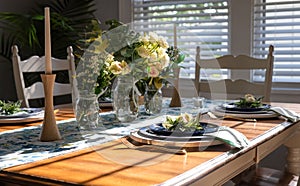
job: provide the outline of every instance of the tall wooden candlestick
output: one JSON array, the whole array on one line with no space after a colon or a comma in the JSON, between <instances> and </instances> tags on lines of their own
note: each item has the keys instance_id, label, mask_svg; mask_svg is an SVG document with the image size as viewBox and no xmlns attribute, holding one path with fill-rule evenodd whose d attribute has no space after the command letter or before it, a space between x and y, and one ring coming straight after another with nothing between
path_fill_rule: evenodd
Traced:
<instances>
[{"instance_id":1,"label":"tall wooden candlestick","mask_svg":"<svg viewBox=\"0 0 300 186\"><path fill-rule=\"evenodd\" d=\"M50 26L50 11L48 7L46 7L45 10L45 74L41 74L41 76L44 88L45 100L45 104L44 119L40 136L40 140L43 141L53 141L61 139L61 137L57 126L56 123L54 111L53 100L53 92L56 75L52 73L51 51L51 47Z\"/></svg>"},{"instance_id":2,"label":"tall wooden candlestick","mask_svg":"<svg viewBox=\"0 0 300 186\"><path fill-rule=\"evenodd\" d=\"M42 127L42 131L40 135L40 140L43 141L53 141L61 139L61 137L56 123L54 111L53 100L53 91L56 74L41 74L42 81L43 81L45 97L45 104L44 119Z\"/></svg>"}]
</instances>

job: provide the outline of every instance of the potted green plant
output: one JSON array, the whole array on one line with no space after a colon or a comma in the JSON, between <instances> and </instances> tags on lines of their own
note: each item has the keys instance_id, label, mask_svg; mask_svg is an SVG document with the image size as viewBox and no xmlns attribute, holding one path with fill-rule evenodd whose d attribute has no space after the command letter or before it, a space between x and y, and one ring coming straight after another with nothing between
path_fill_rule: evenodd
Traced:
<instances>
[{"instance_id":1,"label":"potted green plant","mask_svg":"<svg viewBox=\"0 0 300 186\"><path fill-rule=\"evenodd\" d=\"M25 14L10 12L0 12L0 56L11 62L11 47L15 44L19 46L19 53L22 59L26 59L33 55L44 56L44 7L50 7L51 13L51 29L52 51L52 56L58 58L66 58L67 54L66 50L68 46L72 46L74 50L74 53L80 54L81 49L77 46L79 46L78 42L83 39L88 37L92 34L97 34L101 33L98 21L94 15L95 9L96 11L94 0L84 0L80 1L74 0L62 0L58 1L51 1L43 3L37 1L37 5L29 12ZM28 74L25 78L29 84L36 81L40 78L37 74ZM69 76L65 73L61 73L57 77L57 81L62 82L66 81Z\"/></svg>"},{"instance_id":2,"label":"potted green plant","mask_svg":"<svg viewBox=\"0 0 300 186\"><path fill-rule=\"evenodd\" d=\"M13 44L17 44L21 48L20 53L22 57L26 58L32 55L44 55L44 7L50 7L51 13L51 28L52 50L52 56L59 58L65 58L66 54L66 47L72 45L76 51L76 42L82 38L86 37L86 33L92 31L89 29L96 29L90 26L92 22L96 19L93 13L96 11L95 7L94 0L84 0L80 1L72 0L64 0L62 1L50 1L46 3L42 3L38 2L36 8L26 14L22 14L9 12L0 12L0 36L1 42L0 51L0 55L10 59L11 55L10 49Z\"/></svg>"}]
</instances>

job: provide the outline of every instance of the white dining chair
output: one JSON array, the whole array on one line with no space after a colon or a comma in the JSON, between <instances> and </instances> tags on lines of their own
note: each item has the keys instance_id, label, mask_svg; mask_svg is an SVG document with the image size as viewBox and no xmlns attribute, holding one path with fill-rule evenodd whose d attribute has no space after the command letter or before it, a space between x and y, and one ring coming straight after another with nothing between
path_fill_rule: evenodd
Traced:
<instances>
[{"instance_id":1,"label":"white dining chair","mask_svg":"<svg viewBox=\"0 0 300 186\"><path fill-rule=\"evenodd\" d=\"M267 58L261 59L248 56L244 55L232 56L234 55L226 55L211 59L206 59L200 58L200 47L198 46L196 50L195 78L195 87L197 92L205 97L211 98L215 98L236 99L242 97L246 94L252 94L257 97L264 96L263 101L269 102L272 84L273 68L273 64L274 60L273 53L274 47L270 44L268 53ZM230 71L235 70L259 70L263 73L264 80L261 82L250 81L249 79L232 79L229 74L228 77L222 78L224 70L228 70L230 75ZM204 74L207 77L203 77Z\"/></svg>"},{"instance_id":2,"label":"white dining chair","mask_svg":"<svg viewBox=\"0 0 300 186\"><path fill-rule=\"evenodd\" d=\"M267 57L263 59L256 58L244 55L232 56L234 55L226 55L211 59L204 59L200 58L200 46L196 48L195 78L195 87L200 96L203 96L211 98L216 98L235 99L241 97L249 93L254 95L257 97L262 96L264 97L263 101L270 102L270 97L272 84L273 70L274 57L273 55L274 47L270 44ZM299 179L299 175L271 168L253 166L232 180L236 183L233 185L254 185L258 186L275 185L300 185ZM262 73L261 76L265 78L260 82L256 82L245 79L231 79L230 76L221 79L224 70L229 70L229 75L231 70L257 70L260 69ZM210 79L206 79L202 75L210 76L214 77Z\"/></svg>"},{"instance_id":3,"label":"white dining chair","mask_svg":"<svg viewBox=\"0 0 300 186\"><path fill-rule=\"evenodd\" d=\"M22 107L30 107L30 100L39 99L44 98L44 90L42 81L35 82L31 85L26 85L25 87L25 82L24 73L44 73L45 69L45 57L33 56L25 60L21 60L18 48L15 44L12 48L12 56L13 68L15 83L16 90L18 99L22 101ZM71 99L72 99L71 103L59 103L61 102L56 103L54 98L54 107L72 107L76 97L77 93L75 85L75 69L73 50L70 45L67 49L67 59L62 59L52 58L52 67L53 73L60 71L68 71L68 83L59 83L55 82L54 85L53 95L54 97L66 95L71 95Z\"/></svg>"}]
</instances>

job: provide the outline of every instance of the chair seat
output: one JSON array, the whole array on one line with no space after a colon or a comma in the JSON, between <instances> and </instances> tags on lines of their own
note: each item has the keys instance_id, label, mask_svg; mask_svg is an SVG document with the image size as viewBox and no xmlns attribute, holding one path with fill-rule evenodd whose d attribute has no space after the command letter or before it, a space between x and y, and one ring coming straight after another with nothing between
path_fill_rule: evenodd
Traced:
<instances>
[{"instance_id":1,"label":"chair seat","mask_svg":"<svg viewBox=\"0 0 300 186\"><path fill-rule=\"evenodd\" d=\"M300 186L296 184L298 184L299 176L291 173L282 171L275 169L265 167L261 167L257 168L254 164L253 166L247 169L243 172L235 177L229 182L224 185L229 186L234 186L232 185L241 186Z\"/></svg>"},{"instance_id":2,"label":"chair seat","mask_svg":"<svg viewBox=\"0 0 300 186\"><path fill-rule=\"evenodd\" d=\"M297 181L298 183L299 176L292 174L288 172L285 172L274 169L263 167L256 169L256 173L255 175L249 184L249 185L258 186L297 186Z\"/></svg>"}]
</instances>

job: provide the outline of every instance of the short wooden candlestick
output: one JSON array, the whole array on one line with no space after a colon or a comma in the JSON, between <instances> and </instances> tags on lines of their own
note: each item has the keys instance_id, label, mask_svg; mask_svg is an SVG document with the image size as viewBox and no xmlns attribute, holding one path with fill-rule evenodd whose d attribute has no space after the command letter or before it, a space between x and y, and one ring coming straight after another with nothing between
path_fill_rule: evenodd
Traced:
<instances>
[{"instance_id":1,"label":"short wooden candlestick","mask_svg":"<svg viewBox=\"0 0 300 186\"><path fill-rule=\"evenodd\" d=\"M171 102L169 106L172 107L181 107L181 101L180 97L178 93L178 89L177 91L174 87L174 91L171 99Z\"/></svg>"},{"instance_id":2,"label":"short wooden candlestick","mask_svg":"<svg viewBox=\"0 0 300 186\"><path fill-rule=\"evenodd\" d=\"M180 68L176 68L174 71L175 74L174 74L176 78L174 83L174 87L173 94L171 100L171 102L169 106L172 107L181 107L181 100L179 94L179 78Z\"/></svg>"},{"instance_id":3,"label":"short wooden candlestick","mask_svg":"<svg viewBox=\"0 0 300 186\"><path fill-rule=\"evenodd\" d=\"M56 122L54 111L53 100L53 91L56 74L41 74L41 76L44 88L45 98L45 104L44 119L40 136L40 140L43 141L51 141L60 140L61 138Z\"/></svg>"}]
</instances>

